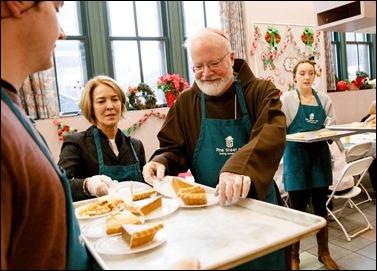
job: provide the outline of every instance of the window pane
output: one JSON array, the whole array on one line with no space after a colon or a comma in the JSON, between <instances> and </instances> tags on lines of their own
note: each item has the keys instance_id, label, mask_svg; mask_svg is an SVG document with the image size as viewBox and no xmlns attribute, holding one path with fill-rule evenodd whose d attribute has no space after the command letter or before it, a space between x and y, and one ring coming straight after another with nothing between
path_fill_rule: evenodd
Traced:
<instances>
[{"instance_id":1,"label":"window pane","mask_svg":"<svg viewBox=\"0 0 377 271\"><path fill-rule=\"evenodd\" d=\"M122 86L125 90L130 85L135 85L141 82L140 68L138 54L138 50L136 41L112 41L112 49L114 68L114 72L115 78Z\"/></svg>"},{"instance_id":2,"label":"window pane","mask_svg":"<svg viewBox=\"0 0 377 271\"><path fill-rule=\"evenodd\" d=\"M86 62L85 52L83 43L79 41L67 40L56 42L55 58L57 81L59 93L60 111L63 112L79 112L78 102L81 96L82 86L84 85L84 81L87 77Z\"/></svg>"},{"instance_id":3,"label":"window pane","mask_svg":"<svg viewBox=\"0 0 377 271\"><path fill-rule=\"evenodd\" d=\"M141 1L143 2L136 1L137 22L138 24L138 36L147 37L154 37L158 36L158 37L162 36L162 31L160 5L155 1Z\"/></svg>"},{"instance_id":4,"label":"window pane","mask_svg":"<svg viewBox=\"0 0 377 271\"><path fill-rule=\"evenodd\" d=\"M348 78L349 80L353 80L356 76L356 71L360 70L359 69L358 64L358 57L357 46L353 44L347 44L347 55L348 73Z\"/></svg>"},{"instance_id":5,"label":"window pane","mask_svg":"<svg viewBox=\"0 0 377 271\"><path fill-rule=\"evenodd\" d=\"M371 75L370 70L370 63L369 58L370 60L369 51L369 46L366 44L359 44L359 66L360 70L358 71L363 71L367 73L368 73L369 77Z\"/></svg>"},{"instance_id":6,"label":"window pane","mask_svg":"<svg viewBox=\"0 0 377 271\"><path fill-rule=\"evenodd\" d=\"M143 70L144 82L148 84L155 92L158 105L162 103L164 99L164 95L162 91L157 89L157 83L158 77L167 73L165 48L164 42L156 41L142 41L141 44L141 50Z\"/></svg>"},{"instance_id":7,"label":"window pane","mask_svg":"<svg viewBox=\"0 0 377 271\"><path fill-rule=\"evenodd\" d=\"M184 26L184 33L185 37L189 37L202 28L205 27L204 15L203 6L203 1L183 1ZM193 21L192 18L196 18Z\"/></svg>"},{"instance_id":8,"label":"window pane","mask_svg":"<svg viewBox=\"0 0 377 271\"><path fill-rule=\"evenodd\" d=\"M75 36L82 35L82 28L80 12L80 3L76 1L65 1L64 4L64 8L60 9L58 17L59 17L59 21L66 35L71 36Z\"/></svg>"},{"instance_id":9,"label":"window pane","mask_svg":"<svg viewBox=\"0 0 377 271\"><path fill-rule=\"evenodd\" d=\"M185 38L192 36L194 34L201 29L205 27L209 27L216 28L221 30L221 26L219 6L219 2L217 1L209 2L211 1L183 1L184 27L184 34ZM194 74L191 69L192 65L191 58L188 51L186 50L187 67L189 72L189 76L188 80L191 85L194 81ZM204 10L203 2L205 6ZM195 17L195 20L191 19Z\"/></svg>"},{"instance_id":10,"label":"window pane","mask_svg":"<svg viewBox=\"0 0 377 271\"><path fill-rule=\"evenodd\" d=\"M128 2L124 1L107 1L108 10L109 26L109 30L110 36L136 36L135 26L135 22L133 8L133 2L131 1Z\"/></svg>"},{"instance_id":11,"label":"window pane","mask_svg":"<svg viewBox=\"0 0 377 271\"><path fill-rule=\"evenodd\" d=\"M219 6L219 2L217 1L205 1L206 12L207 22L207 27L211 27L221 29L220 14Z\"/></svg>"}]
</instances>

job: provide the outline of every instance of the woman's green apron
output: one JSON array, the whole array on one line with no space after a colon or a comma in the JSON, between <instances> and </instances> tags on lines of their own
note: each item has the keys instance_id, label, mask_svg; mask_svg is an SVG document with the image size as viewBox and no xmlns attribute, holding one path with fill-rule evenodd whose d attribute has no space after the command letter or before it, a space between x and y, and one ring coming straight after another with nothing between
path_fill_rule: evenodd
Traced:
<instances>
[{"instance_id":1,"label":"woman's green apron","mask_svg":"<svg viewBox=\"0 0 377 271\"><path fill-rule=\"evenodd\" d=\"M240 80L235 79L234 83L242 114L241 118L229 119L206 119L206 113L205 96L202 92L201 99L201 128L197 144L194 152L192 164L190 169L196 181L197 182L207 186L216 187L220 171L223 166L230 156L243 146L249 142L252 126L242 91ZM282 249L239 266L233 269L247 270L254 269L258 270L279 269L285 269L285 251ZM277 200L273 180L266 198L266 202L277 204Z\"/></svg>"},{"instance_id":2,"label":"woman's green apron","mask_svg":"<svg viewBox=\"0 0 377 271\"><path fill-rule=\"evenodd\" d=\"M66 197L67 221L67 263L66 270L86 270L90 269L89 260L85 246L80 236L80 230L78 222L75 215L69 182L63 169L59 169L55 163L46 145L44 145L36 135L37 132L28 119L25 118L17 107L13 103L13 102L2 86L1 91L1 97L14 113L31 136L54 168L60 179L64 189Z\"/></svg>"},{"instance_id":3,"label":"woman's green apron","mask_svg":"<svg viewBox=\"0 0 377 271\"><path fill-rule=\"evenodd\" d=\"M283 171L284 189L287 191L303 190L320 187L325 187L332 184L331 158L329 148L326 141L320 141L311 143L287 142L283 158ZM322 128L326 118L326 114L321 103L317 93L313 91L315 97L318 105L314 106L302 105L298 90L296 90L300 101L299 109L294 119L288 129L286 134L291 134L299 132L312 131L318 130Z\"/></svg>"},{"instance_id":4,"label":"woman's green apron","mask_svg":"<svg viewBox=\"0 0 377 271\"><path fill-rule=\"evenodd\" d=\"M133 164L121 166L112 166L104 164L103 153L101 144L99 134L98 128L94 127L94 138L96 147L99 166L99 174L102 174L108 176L114 180L123 181L129 180L136 181L143 181L142 176L140 168L139 160L131 140L130 141L130 146L135 163Z\"/></svg>"}]
</instances>

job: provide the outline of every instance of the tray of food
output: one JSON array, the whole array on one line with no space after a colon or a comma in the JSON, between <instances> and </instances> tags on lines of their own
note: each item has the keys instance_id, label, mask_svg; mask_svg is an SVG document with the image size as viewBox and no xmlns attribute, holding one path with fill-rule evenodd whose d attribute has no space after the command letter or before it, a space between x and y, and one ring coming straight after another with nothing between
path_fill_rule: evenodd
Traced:
<instances>
[{"instance_id":1,"label":"tray of food","mask_svg":"<svg viewBox=\"0 0 377 271\"><path fill-rule=\"evenodd\" d=\"M238 204L226 206L214 205L210 208L181 208L176 212L157 221L145 221L144 224L121 225L121 234L107 236L103 234L97 238L88 238L84 233L83 238L88 248L103 270L152 270L157 266L161 269L170 269L179 259L199 258L203 270L222 269L228 269L267 254L278 249L283 248L302 239L315 234L326 224L325 219L311 214L251 199L241 199ZM87 220L79 220L81 227L85 227L85 224L92 223Z\"/></svg>"},{"instance_id":2,"label":"tray of food","mask_svg":"<svg viewBox=\"0 0 377 271\"><path fill-rule=\"evenodd\" d=\"M375 132L376 130L376 120L373 120L369 122L354 122L347 124L343 124L333 125L327 126L328 129L333 130L353 130L361 132Z\"/></svg>"},{"instance_id":3,"label":"tray of food","mask_svg":"<svg viewBox=\"0 0 377 271\"><path fill-rule=\"evenodd\" d=\"M351 135L359 133L359 131L351 130L331 130L327 128L326 128L318 130L306 132L302 132L291 134L286 135L286 136L287 141L299 142L304 143L309 143L331 139L332 140L337 140L341 138L342 137Z\"/></svg>"}]
</instances>

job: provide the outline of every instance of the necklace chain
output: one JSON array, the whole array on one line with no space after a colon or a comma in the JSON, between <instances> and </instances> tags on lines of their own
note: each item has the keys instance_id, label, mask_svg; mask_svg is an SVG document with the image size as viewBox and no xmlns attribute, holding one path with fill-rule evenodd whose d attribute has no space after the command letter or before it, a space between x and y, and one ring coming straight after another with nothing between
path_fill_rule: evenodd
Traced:
<instances>
[{"instance_id":1,"label":"necklace chain","mask_svg":"<svg viewBox=\"0 0 377 271\"><path fill-rule=\"evenodd\" d=\"M312 95L309 96L309 98L304 97L306 96L300 95L303 101L307 103L310 103L312 100L314 96Z\"/></svg>"},{"instance_id":2,"label":"necklace chain","mask_svg":"<svg viewBox=\"0 0 377 271\"><path fill-rule=\"evenodd\" d=\"M234 106L235 110L234 113L235 119L237 119L237 96L235 93L235 100L234 98L235 101Z\"/></svg>"}]
</instances>

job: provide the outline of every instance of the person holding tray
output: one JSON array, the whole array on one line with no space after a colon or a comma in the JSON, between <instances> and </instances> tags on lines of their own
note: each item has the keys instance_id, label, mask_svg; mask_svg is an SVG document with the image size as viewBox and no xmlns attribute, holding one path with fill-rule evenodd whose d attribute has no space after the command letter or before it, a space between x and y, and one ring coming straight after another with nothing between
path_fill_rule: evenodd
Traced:
<instances>
[{"instance_id":1,"label":"person holding tray","mask_svg":"<svg viewBox=\"0 0 377 271\"><path fill-rule=\"evenodd\" d=\"M195 81L191 88L183 91L170 109L158 136L160 148L154 152L150 161L143 169L144 180L150 184L161 181L165 174L175 176L190 169L197 183L216 188L221 205L229 205L237 203L240 198L253 198L276 204L283 205L279 192L273 178L278 167L284 150L286 139L285 117L281 109L279 90L270 81L257 78L243 59L236 59L229 40L224 33L216 29L204 28L186 41L193 63L192 71L195 75ZM263 270L286 269L285 250L281 249L236 268Z\"/></svg>"},{"instance_id":2,"label":"person holding tray","mask_svg":"<svg viewBox=\"0 0 377 271\"><path fill-rule=\"evenodd\" d=\"M288 192L289 198L289 207L304 212L311 198L315 215L321 216L328 220L327 215L326 204L329 186L331 185L333 180L331 158L329 147L326 140L316 142L307 143L287 141L283 157L283 175L284 189ZM292 91L284 93L281 97L282 105L282 111L286 114L287 134L321 130L325 124L331 124L335 123L336 119L332 103L328 95L322 92L315 91L312 87L315 77L315 65L312 60L305 59L298 62L293 70L293 79L296 84L297 88ZM338 270L338 267L331 257L328 246L328 225L326 224L316 235L318 247L318 258L325 266L329 270ZM292 245L291 260L292 270L299 270L299 242Z\"/></svg>"}]
</instances>

